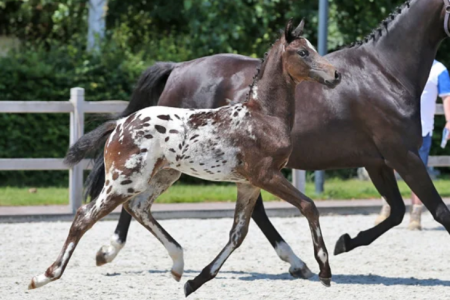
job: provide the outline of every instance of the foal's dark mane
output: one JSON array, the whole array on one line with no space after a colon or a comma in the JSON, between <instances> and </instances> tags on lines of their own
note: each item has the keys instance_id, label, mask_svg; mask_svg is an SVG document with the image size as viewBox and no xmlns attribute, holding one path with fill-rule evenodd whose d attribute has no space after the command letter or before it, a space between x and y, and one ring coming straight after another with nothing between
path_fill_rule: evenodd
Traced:
<instances>
[{"instance_id":1,"label":"foal's dark mane","mask_svg":"<svg viewBox=\"0 0 450 300\"><path fill-rule=\"evenodd\" d=\"M253 80L251 84L249 86L249 91L246 95L246 98L244 102L248 102L250 99L251 94L252 96L254 86L255 86L262 75L261 70L264 69L267 62L267 58L268 54L270 51L274 46L274 45L278 43L280 39L277 39L271 46L267 52L265 52L264 57L260 59L260 65L256 68L256 72L254 76L253 75Z\"/></svg>"},{"instance_id":2,"label":"foal's dark mane","mask_svg":"<svg viewBox=\"0 0 450 300\"><path fill-rule=\"evenodd\" d=\"M269 53L274 47L280 43L281 39L281 37L275 41L271 46L267 52L265 52L264 57L260 59L261 64L256 68L256 72L253 78L252 84L249 85L249 91L246 95L246 99L245 99L244 103L249 101L250 97L253 93L253 89L256 85L263 75L267 62L267 57ZM301 37L295 37L295 39L301 39Z\"/></svg>"},{"instance_id":3,"label":"foal's dark mane","mask_svg":"<svg viewBox=\"0 0 450 300\"><path fill-rule=\"evenodd\" d=\"M361 41L362 40L358 41L352 43L346 47L342 47L345 48L350 48L360 46L364 44L369 42L371 40L375 41L383 35L383 30L384 28L387 32L388 26L388 24L392 22L399 15L400 15L405 7L410 8L410 4L411 0L407 0L402 4L398 6L394 9L394 12L389 14L389 16L382 21L381 22L376 28Z\"/></svg>"}]
</instances>

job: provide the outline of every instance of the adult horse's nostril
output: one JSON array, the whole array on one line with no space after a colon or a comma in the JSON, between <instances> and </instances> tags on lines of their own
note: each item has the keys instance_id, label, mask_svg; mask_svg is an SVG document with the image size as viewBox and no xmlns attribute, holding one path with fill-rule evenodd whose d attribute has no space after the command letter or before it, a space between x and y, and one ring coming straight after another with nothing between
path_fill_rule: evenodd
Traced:
<instances>
[{"instance_id":1,"label":"adult horse's nostril","mask_svg":"<svg viewBox=\"0 0 450 300\"><path fill-rule=\"evenodd\" d=\"M335 80L340 80L341 76L341 74L337 71L335 71Z\"/></svg>"}]
</instances>

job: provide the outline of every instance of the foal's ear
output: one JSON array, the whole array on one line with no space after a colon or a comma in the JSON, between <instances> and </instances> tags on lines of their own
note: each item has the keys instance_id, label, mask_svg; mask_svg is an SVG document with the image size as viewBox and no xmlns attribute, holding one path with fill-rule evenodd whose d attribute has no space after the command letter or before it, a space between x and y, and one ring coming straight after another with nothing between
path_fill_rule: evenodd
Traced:
<instances>
[{"instance_id":1,"label":"foal's ear","mask_svg":"<svg viewBox=\"0 0 450 300\"><path fill-rule=\"evenodd\" d=\"M293 34L293 25L292 18L291 18L286 25L284 34L285 36L285 40L288 42L286 43L291 43L295 38L295 36Z\"/></svg>"},{"instance_id":2,"label":"foal's ear","mask_svg":"<svg viewBox=\"0 0 450 300\"><path fill-rule=\"evenodd\" d=\"M300 23L297 27L293 32L293 35L298 38L302 36L303 35L303 31L305 22L303 18Z\"/></svg>"}]
</instances>

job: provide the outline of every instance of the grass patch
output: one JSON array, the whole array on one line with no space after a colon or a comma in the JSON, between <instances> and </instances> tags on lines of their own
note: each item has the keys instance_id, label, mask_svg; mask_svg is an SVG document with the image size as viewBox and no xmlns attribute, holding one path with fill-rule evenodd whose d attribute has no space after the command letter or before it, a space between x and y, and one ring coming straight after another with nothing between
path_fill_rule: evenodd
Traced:
<instances>
[{"instance_id":1,"label":"grass patch","mask_svg":"<svg viewBox=\"0 0 450 300\"><path fill-rule=\"evenodd\" d=\"M69 194L68 188L37 188L37 193L28 193L29 188L5 187L0 187L0 206L23 206L46 205L51 205L68 204L68 200Z\"/></svg>"},{"instance_id":2,"label":"grass patch","mask_svg":"<svg viewBox=\"0 0 450 300\"><path fill-rule=\"evenodd\" d=\"M182 203L205 202L228 202L235 201L236 197L236 188L234 184L224 185L189 185L177 184L172 187L158 199L158 203ZM5 187L0 187L0 206L16 206L49 205L68 204L68 188L38 188L36 193L29 193L27 188ZM306 188L306 194L310 197L316 200L339 199L364 199L379 198L380 196L371 182L367 182L355 180L327 179L325 185L325 192L321 195L316 195L314 191L314 183L308 182ZM435 186L442 197L450 197L450 179L441 179L434 181ZM402 180L398 182L402 196L406 198L410 196L410 190ZM263 191L263 197L265 201L279 200L275 196Z\"/></svg>"}]
</instances>

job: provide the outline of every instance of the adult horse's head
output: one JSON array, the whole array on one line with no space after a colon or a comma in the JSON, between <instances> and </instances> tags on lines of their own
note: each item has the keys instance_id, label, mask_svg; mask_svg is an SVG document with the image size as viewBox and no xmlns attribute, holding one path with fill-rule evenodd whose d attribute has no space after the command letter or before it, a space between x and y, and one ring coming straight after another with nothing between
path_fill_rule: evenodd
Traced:
<instances>
[{"instance_id":1,"label":"adult horse's head","mask_svg":"<svg viewBox=\"0 0 450 300\"><path fill-rule=\"evenodd\" d=\"M295 30L291 19L285 27L284 38L282 38L283 48L284 46L283 61L284 67L292 78L297 82L305 80L314 81L333 87L340 82L341 75L326 59L319 55L313 46L306 38L302 37L304 25L304 20L302 20Z\"/></svg>"}]
</instances>

